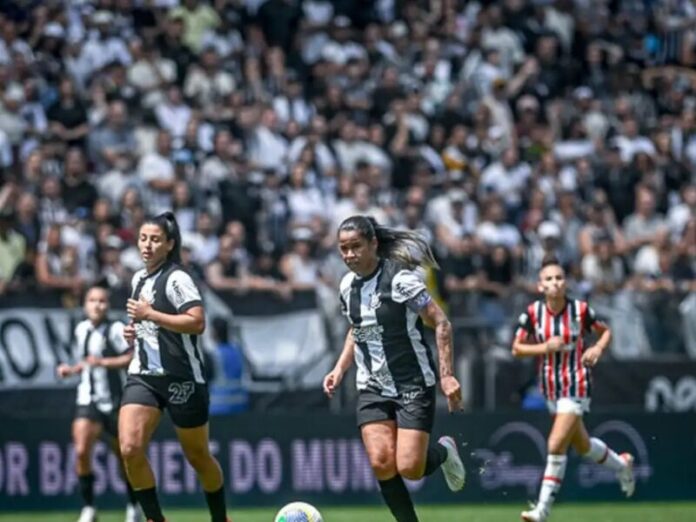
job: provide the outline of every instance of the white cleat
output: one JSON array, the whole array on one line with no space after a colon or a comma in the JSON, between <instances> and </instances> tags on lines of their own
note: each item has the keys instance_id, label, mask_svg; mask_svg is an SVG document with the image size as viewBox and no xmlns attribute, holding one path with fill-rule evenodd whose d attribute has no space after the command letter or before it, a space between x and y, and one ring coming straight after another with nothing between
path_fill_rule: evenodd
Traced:
<instances>
[{"instance_id":1,"label":"white cleat","mask_svg":"<svg viewBox=\"0 0 696 522\"><path fill-rule=\"evenodd\" d=\"M126 511L125 522L142 522L142 518L140 510L137 505L133 504L127 504Z\"/></svg>"},{"instance_id":2,"label":"white cleat","mask_svg":"<svg viewBox=\"0 0 696 522\"><path fill-rule=\"evenodd\" d=\"M97 522L97 512L95 508L90 506L83 507L79 518L77 522Z\"/></svg>"},{"instance_id":3,"label":"white cleat","mask_svg":"<svg viewBox=\"0 0 696 522\"><path fill-rule=\"evenodd\" d=\"M629 498L634 494L635 488L634 463L634 456L628 453L622 453L619 457L625 461L625 468L621 471L617 472L617 478L619 481L621 489L627 498Z\"/></svg>"},{"instance_id":4,"label":"white cleat","mask_svg":"<svg viewBox=\"0 0 696 522\"><path fill-rule=\"evenodd\" d=\"M548 511L539 506L535 506L534 508L528 511L523 511L521 514L521 520L525 522L544 522L548 517Z\"/></svg>"},{"instance_id":5,"label":"white cleat","mask_svg":"<svg viewBox=\"0 0 696 522\"><path fill-rule=\"evenodd\" d=\"M466 471L457 449L456 443L452 437L444 436L439 438L438 442L446 448L448 455L446 460L442 463L441 467L448 486L451 491L458 491L464 488L466 480Z\"/></svg>"}]
</instances>

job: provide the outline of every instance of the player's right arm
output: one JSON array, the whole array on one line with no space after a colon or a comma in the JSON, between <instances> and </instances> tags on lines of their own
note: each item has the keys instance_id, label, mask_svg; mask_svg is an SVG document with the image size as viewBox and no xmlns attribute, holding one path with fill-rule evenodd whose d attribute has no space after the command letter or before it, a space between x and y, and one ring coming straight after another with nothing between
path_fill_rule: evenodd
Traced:
<instances>
[{"instance_id":1,"label":"player's right arm","mask_svg":"<svg viewBox=\"0 0 696 522\"><path fill-rule=\"evenodd\" d=\"M340 384L345 373L352 365L354 358L354 352L355 344L353 336L352 326L347 333L342 352L335 366L325 377L323 383L323 388L326 394L331 398Z\"/></svg>"},{"instance_id":2,"label":"player's right arm","mask_svg":"<svg viewBox=\"0 0 696 522\"><path fill-rule=\"evenodd\" d=\"M512 346L512 355L519 358L523 357L544 356L556 352L561 351L564 345L563 339L558 336L552 337L541 343L534 343L529 341L533 338L534 328L531 318L527 312L523 312L520 316L518 321L519 325Z\"/></svg>"},{"instance_id":3,"label":"player's right arm","mask_svg":"<svg viewBox=\"0 0 696 522\"><path fill-rule=\"evenodd\" d=\"M73 365L65 363L59 364L56 368L57 375L61 378L65 378L81 372L84 365L83 361L80 361ZM75 326L72 344L72 353L73 360L78 360L82 357L78 350L78 332L82 326L82 322Z\"/></svg>"}]
</instances>

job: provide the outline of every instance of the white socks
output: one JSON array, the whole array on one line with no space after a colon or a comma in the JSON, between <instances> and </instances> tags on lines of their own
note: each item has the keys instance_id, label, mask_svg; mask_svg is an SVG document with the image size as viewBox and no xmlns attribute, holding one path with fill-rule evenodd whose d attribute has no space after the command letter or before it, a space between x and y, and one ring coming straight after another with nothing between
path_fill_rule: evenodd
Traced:
<instances>
[{"instance_id":1,"label":"white socks","mask_svg":"<svg viewBox=\"0 0 696 522\"><path fill-rule=\"evenodd\" d=\"M556 494L560 488L566 469L567 459L567 455L556 455L550 454L547 458L547 462L542 481L538 504L543 510L549 510L555 499Z\"/></svg>"},{"instance_id":2,"label":"white socks","mask_svg":"<svg viewBox=\"0 0 696 522\"><path fill-rule=\"evenodd\" d=\"M621 471L625 468L625 462L601 440L596 438L590 438L590 450L582 456L616 472Z\"/></svg>"}]
</instances>

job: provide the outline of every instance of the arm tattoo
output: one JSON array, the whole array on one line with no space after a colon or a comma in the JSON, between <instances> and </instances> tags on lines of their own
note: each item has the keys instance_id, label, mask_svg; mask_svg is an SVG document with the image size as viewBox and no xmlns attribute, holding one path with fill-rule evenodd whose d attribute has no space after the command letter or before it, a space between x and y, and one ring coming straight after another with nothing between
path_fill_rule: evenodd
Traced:
<instances>
[{"instance_id":1,"label":"arm tattoo","mask_svg":"<svg viewBox=\"0 0 696 522\"><path fill-rule=\"evenodd\" d=\"M440 374L441 377L452 376L453 374L453 360L452 337L452 330L451 323L446 319L441 319L436 325L435 331L436 335L436 342L438 350Z\"/></svg>"}]
</instances>

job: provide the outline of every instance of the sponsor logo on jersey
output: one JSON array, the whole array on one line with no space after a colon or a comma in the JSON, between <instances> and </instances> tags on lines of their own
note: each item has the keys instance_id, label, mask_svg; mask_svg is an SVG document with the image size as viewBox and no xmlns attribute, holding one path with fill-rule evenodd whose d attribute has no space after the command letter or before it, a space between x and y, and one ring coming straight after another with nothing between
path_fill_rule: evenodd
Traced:
<instances>
[{"instance_id":1,"label":"sponsor logo on jersey","mask_svg":"<svg viewBox=\"0 0 696 522\"><path fill-rule=\"evenodd\" d=\"M363 342L377 341L381 341L381 336L384 330L383 325L369 325L371 326L359 327L353 327L353 336L356 342Z\"/></svg>"}]
</instances>

